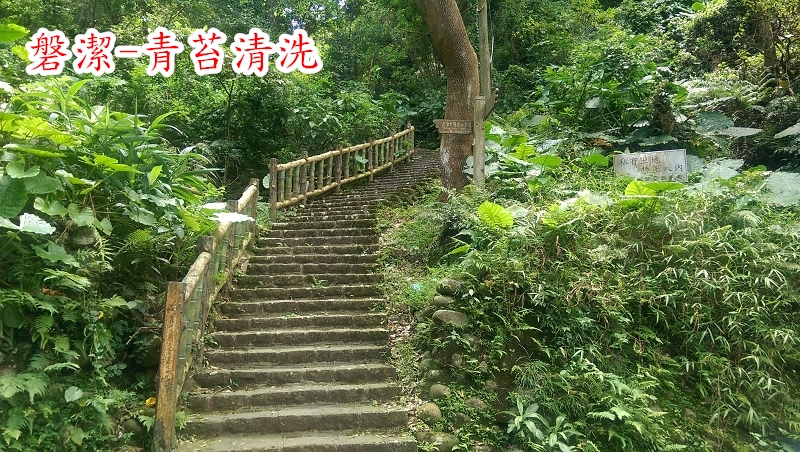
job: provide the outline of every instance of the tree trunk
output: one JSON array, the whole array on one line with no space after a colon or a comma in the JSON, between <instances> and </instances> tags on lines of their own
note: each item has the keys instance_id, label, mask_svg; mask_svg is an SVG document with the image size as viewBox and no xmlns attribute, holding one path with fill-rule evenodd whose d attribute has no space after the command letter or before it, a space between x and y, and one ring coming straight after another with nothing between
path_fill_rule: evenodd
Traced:
<instances>
[{"instance_id":1,"label":"tree trunk","mask_svg":"<svg viewBox=\"0 0 800 452\"><path fill-rule=\"evenodd\" d=\"M425 22L435 51L440 57L444 66L447 80L447 93L444 119L473 120L473 104L475 97L479 95L478 59L467 34L456 0L414 0ZM440 156L443 170L442 175L442 182L445 188L461 191L468 181L463 171L467 158L472 152L472 135L442 134L440 149Z\"/></svg>"}]
</instances>

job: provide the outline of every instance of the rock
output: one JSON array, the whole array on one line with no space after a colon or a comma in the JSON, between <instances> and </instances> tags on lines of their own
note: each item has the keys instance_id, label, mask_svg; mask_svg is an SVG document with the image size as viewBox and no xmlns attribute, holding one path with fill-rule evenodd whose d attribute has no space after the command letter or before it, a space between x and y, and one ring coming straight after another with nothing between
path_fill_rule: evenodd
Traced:
<instances>
[{"instance_id":1,"label":"rock","mask_svg":"<svg viewBox=\"0 0 800 452\"><path fill-rule=\"evenodd\" d=\"M427 431L418 433L418 441L429 444L437 445L435 449L438 452L451 452L454 447L458 445L459 441L456 436L448 433Z\"/></svg>"},{"instance_id":2,"label":"rock","mask_svg":"<svg viewBox=\"0 0 800 452\"><path fill-rule=\"evenodd\" d=\"M442 420L442 416L441 409L434 403L428 402L417 408L417 416L424 422L429 425L432 425Z\"/></svg>"},{"instance_id":3,"label":"rock","mask_svg":"<svg viewBox=\"0 0 800 452\"><path fill-rule=\"evenodd\" d=\"M480 339L477 337L473 335L469 334L465 334L462 336L470 345L470 346L473 350L477 350L480 344Z\"/></svg>"},{"instance_id":4,"label":"rock","mask_svg":"<svg viewBox=\"0 0 800 452\"><path fill-rule=\"evenodd\" d=\"M468 424L472 422L471 417L464 413L458 412L453 415L452 423L454 427L458 428Z\"/></svg>"},{"instance_id":5,"label":"rock","mask_svg":"<svg viewBox=\"0 0 800 452\"><path fill-rule=\"evenodd\" d=\"M697 420L697 416L695 412L687 407L688 408L684 408L682 414L683 414L683 418L686 420L696 421Z\"/></svg>"},{"instance_id":6,"label":"rock","mask_svg":"<svg viewBox=\"0 0 800 452\"><path fill-rule=\"evenodd\" d=\"M449 296L455 295L458 290L463 283L460 281L450 278L445 278L438 283L436 289L437 292L442 295Z\"/></svg>"},{"instance_id":7,"label":"rock","mask_svg":"<svg viewBox=\"0 0 800 452\"><path fill-rule=\"evenodd\" d=\"M431 382L445 382L447 379L446 374L442 370L436 369L429 369L425 375L425 379Z\"/></svg>"},{"instance_id":8,"label":"rock","mask_svg":"<svg viewBox=\"0 0 800 452\"><path fill-rule=\"evenodd\" d=\"M464 403L467 406L474 409L483 411L484 410L488 410L489 406L485 402L479 398L475 397L472 397L465 400Z\"/></svg>"},{"instance_id":9,"label":"rock","mask_svg":"<svg viewBox=\"0 0 800 452\"><path fill-rule=\"evenodd\" d=\"M482 444L480 445L474 445L471 450L475 452L492 452L492 448L488 445Z\"/></svg>"},{"instance_id":10,"label":"rock","mask_svg":"<svg viewBox=\"0 0 800 452\"><path fill-rule=\"evenodd\" d=\"M436 361L430 358L425 358L420 361L419 360L419 365L420 369L427 370L434 368L436 365Z\"/></svg>"},{"instance_id":11,"label":"rock","mask_svg":"<svg viewBox=\"0 0 800 452\"><path fill-rule=\"evenodd\" d=\"M491 380L486 380L484 383L484 387L487 392L492 393L496 393L499 388L499 387L498 383L494 380L490 379Z\"/></svg>"},{"instance_id":12,"label":"rock","mask_svg":"<svg viewBox=\"0 0 800 452\"><path fill-rule=\"evenodd\" d=\"M94 227L86 226L81 226L72 231L70 235L70 240L73 245L81 247L85 247L94 245L97 241L99 237L99 235Z\"/></svg>"},{"instance_id":13,"label":"rock","mask_svg":"<svg viewBox=\"0 0 800 452\"><path fill-rule=\"evenodd\" d=\"M125 432L129 432L133 433L133 438L139 438L144 437L147 433L146 429L137 419L131 418L125 421L123 425Z\"/></svg>"},{"instance_id":14,"label":"rock","mask_svg":"<svg viewBox=\"0 0 800 452\"><path fill-rule=\"evenodd\" d=\"M455 367L462 367L463 365L463 360L462 356L458 354L454 354L451 359L451 365Z\"/></svg>"},{"instance_id":15,"label":"rock","mask_svg":"<svg viewBox=\"0 0 800 452\"><path fill-rule=\"evenodd\" d=\"M467 325L467 318L466 314L457 311L447 310L437 310L433 315L433 319L441 323L457 327L463 327Z\"/></svg>"},{"instance_id":16,"label":"rock","mask_svg":"<svg viewBox=\"0 0 800 452\"><path fill-rule=\"evenodd\" d=\"M430 399L435 400L441 398L446 398L451 394L451 390L448 386L440 384L435 384L431 386L429 393Z\"/></svg>"},{"instance_id":17,"label":"rock","mask_svg":"<svg viewBox=\"0 0 800 452\"><path fill-rule=\"evenodd\" d=\"M449 296L438 295L433 298L433 304L438 307L446 307L450 305L454 302L454 298L450 296Z\"/></svg>"},{"instance_id":18,"label":"rock","mask_svg":"<svg viewBox=\"0 0 800 452\"><path fill-rule=\"evenodd\" d=\"M465 384L467 381L467 375L463 372L459 372L455 374L455 379L458 383Z\"/></svg>"},{"instance_id":19,"label":"rock","mask_svg":"<svg viewBox=\"0 0 800 452\"><path fill-rule=\"evenodd\" d=\"M483 373L487 373L488 371L488 363L485 361L481 361L478 366L479 370Z\"/></svg>"}]
</instances>

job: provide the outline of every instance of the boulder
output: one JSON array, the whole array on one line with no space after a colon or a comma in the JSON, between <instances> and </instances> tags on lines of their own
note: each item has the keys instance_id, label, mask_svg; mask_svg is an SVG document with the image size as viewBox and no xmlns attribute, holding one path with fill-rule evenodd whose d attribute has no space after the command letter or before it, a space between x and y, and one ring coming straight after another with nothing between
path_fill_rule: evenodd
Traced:
<instances>
[{"instance_id":1,"label":"boulder","mask_svg":"<svg viewBox=\"0 0 800 452\"><path fill-rule=\"evenodd\" d=\"M451 390L448 386L440 384L435 384L431 386L429 393L430 399L434 400L447 397L451 394Z\"/></svg>"},{"instance_id":2,"label":"boulder","mask_svg":"<svg viewBox=\"0 0 800 452\"><path fill-rule=\"evenodd\" d=\"M455 295L458 290L463 283L460 281L450 278L445 278L437 284L436 290L439 294L447 296L451 296Z\"/></svg>"},{"instance_id":3,"label":"boulder","mask_svg":"<svg viewBox=\"0 0 800 452\"><path fill-rule=\"evenodd\" d=\"M466 314L457 311L449 310L437 310L433 315L433 319L443 324L457 327L461 328L466 326L468 322Z\"/></svg>"},{"instance_id":4,"label":"boulder","mask_svg":"<svg viewBox=\"0 0 800 452\"><path fill-rule=\"evenodd\" d=\"M436 446L435 450L438 452L451 452L454 447L458 445L459 441L455 435L441 432L426 431L418 433L418 441Z\"/></svg>"},{"instance_id":5,"label":"boulder","mask_svg":"<svg viewBox=\"0 0 800 452\"><path fill-rule=\"evenodd\" d=\"M441 409L435 403L429 402L424 404L417 408L417 416L424 422L429 425L433 425L442 420L442 416Z\"/></svg>"}]
</instances>

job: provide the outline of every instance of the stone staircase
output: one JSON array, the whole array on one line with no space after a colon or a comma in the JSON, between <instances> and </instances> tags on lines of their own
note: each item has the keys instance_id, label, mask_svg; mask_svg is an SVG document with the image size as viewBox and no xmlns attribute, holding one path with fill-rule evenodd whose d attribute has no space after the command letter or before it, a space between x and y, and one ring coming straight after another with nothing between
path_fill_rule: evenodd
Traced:
<instances>
[{"instance_id":1,"label":"stone staircase","mask_svg":"<svg viewBox=\"0 0 800 452\"><path fill-rule=\"evenodd\" d=\"M384 199L411 195L413 185L439 173L438 152L417 151L410 160L397 166L393 172L376 177L375 181L316 200L305 207L299 207L261 237L247 266L247 275L235 277L230 301L218 305L222 315L216 321L212 338L220 347L205 350L208 366L193 377L197 387L186 401L191 418L183 435L193 439L182 442L177 451L386 452L416 452L416 442L405 433L408 417L404 408L394 403L401 390L395 382L395 369L387 363L389 349L384 302L378 287L379 275L375 274L378 241L372 209Z\"/></svg>"}]
</instances>

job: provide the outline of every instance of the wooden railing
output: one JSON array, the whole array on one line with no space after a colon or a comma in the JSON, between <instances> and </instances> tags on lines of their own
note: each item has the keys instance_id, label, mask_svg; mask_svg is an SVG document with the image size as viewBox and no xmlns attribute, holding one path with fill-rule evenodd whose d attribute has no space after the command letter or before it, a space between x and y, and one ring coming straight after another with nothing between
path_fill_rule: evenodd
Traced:
<instances>
[{"instance_id":1,"label":"wooden railing","mask_svg":"<svg viewBox=\"0 0 800 452\"><path fill-rule=\"evenodd\" d=\"M304 151L300 160L278 165L276 159L271 159L269 180L270 196L270 221L276 221L278 209L302 202L311 197L316 196L351 182L367 177L372 181L375 174L393 166L413 154L414 144L414 127L409 125L406 129L389 137L310 157Z\"/></svg>"},{"instance_id":2,"label":"wooden railing","mask_svg":"<svg viewBox=\"0 0 800 452\"><path fill-rule=\"evenodd\" d=\"M249 216L252 221L222 221L212 236L201 236L198 241L198 256L182 281L167 284L155 421L153 428L154 452L171 452L176 447L175 420L177 405L186 377L195 361L202 362L202 337L210 308L217 295L231 278L234 270L247 249L256 241L258 232L256 224L259 187L259 179L252 179L239 200L227 202L227 211ZM277 209L292 205L366 177L372 180L374 175L410 157L414 151L414 127L408 126L405 130L386 138L310 157L304 152L300 160L278 165L276 159L271 159L269 180L270 218L274 222L277 216Z\"/></svg>"}]
</instances>

